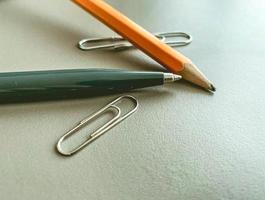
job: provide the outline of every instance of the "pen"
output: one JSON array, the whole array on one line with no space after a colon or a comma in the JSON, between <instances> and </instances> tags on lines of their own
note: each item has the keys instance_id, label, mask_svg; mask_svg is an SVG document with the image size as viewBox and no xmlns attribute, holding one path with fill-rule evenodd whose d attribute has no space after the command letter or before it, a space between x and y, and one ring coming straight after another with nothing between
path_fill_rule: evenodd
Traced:
<instances>
[{"instance_id":1,"label":"pen","mask_svg":"<svg viewBox=\"0 0 265 200\"><path fill-rule=\"evenodd\" d=\"M213 85L199 69L189 59L166 44L161 41L150 33L134 22L102 0L71 0L77 4L113 30L129 41L135 46L173 73L182 75L183 79L187 80L207 90L215 91L215 87Z\"/></svg>"},{"instance_id":2,"label":"pen","mask_svg":"<svg viewBox=\"0 0 265 200\"><path fill-rule=\"evenodd\" d=\"M179 80L181 79L181 76L170 73L154 72L142 72L108 69L70 69L66 70L35 71L19 72L12 72L0 73L0 103L9 103L33 101L55 100L76 98L80 98L105 95L125 92L131 90L161 85Z\"/></svg>"}]
</instances>

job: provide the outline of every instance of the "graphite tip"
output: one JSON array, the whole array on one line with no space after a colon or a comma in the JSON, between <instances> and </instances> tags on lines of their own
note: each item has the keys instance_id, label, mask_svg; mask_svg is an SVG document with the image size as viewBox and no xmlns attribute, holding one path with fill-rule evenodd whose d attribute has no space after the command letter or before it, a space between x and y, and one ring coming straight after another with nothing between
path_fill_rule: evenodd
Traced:
<instances>
[{"instance_id":1,"label":"graphite tip","mask_svg":"<svg viewBox=\"0 0 265 200\"><path fill-rule=\"evenodd\" d=\"M216 92L216 87L212 84L211 83L209 90L212 92Z\"/></svg>"}]
</instances>

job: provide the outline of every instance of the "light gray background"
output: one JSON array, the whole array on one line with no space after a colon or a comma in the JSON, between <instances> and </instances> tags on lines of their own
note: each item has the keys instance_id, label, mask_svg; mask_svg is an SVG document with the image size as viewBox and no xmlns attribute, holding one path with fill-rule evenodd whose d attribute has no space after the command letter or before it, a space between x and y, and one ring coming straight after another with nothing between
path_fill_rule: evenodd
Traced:
<instances>
[{"instance_id":1,"label":"light gray background","mask_svg":"<svg viewBox=\"0 0 265 200\"><path fill-rule=\"evenodd\" d=\"M193 34L194 41L190 46L178 49L192 59L209 78L214 82L218 89L215 95L211 95L204 91L183 82L171 85L131 93L139 99L140 110L133 116L72 158L63 158L56 153L54 147L58 138L76 122L107 103L119 95L81 100L0 106L0 200L57 199L72 200L76 199L121 200L164 199L170 200L181 199L236 199L241 200L245 199L260 200L265 198L265 97L264 89L265 83L265 4L263 0L225 0L221 1L213 0L107 0L114 6L118 8L144 27L153 32L180 30ZM111 36L115 34L71 2L63 0L48 0L44 1L26 0L0 0L0 71L13 71L76 68L117 68L133 70L164 70L160 66L136 50L116 53L110 52L81 52L75 46L78 40L88 37Z\"/></svg>"}]
</instances>

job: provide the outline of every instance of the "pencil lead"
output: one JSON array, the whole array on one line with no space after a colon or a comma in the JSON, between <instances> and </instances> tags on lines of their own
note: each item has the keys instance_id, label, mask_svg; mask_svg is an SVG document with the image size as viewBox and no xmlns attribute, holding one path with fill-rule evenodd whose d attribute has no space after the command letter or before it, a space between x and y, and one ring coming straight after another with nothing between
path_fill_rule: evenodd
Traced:
<instances>
[{"instance_id":1,"label":"pencil lead","mask_svg":"<svg viewBox=\"0 0 265 200\"><path fill-rule=\"evenodd\" d=\"M212 84L210 86L210 91L215 92L216 91L216 87Z\"/></svg>"}]
</instances>

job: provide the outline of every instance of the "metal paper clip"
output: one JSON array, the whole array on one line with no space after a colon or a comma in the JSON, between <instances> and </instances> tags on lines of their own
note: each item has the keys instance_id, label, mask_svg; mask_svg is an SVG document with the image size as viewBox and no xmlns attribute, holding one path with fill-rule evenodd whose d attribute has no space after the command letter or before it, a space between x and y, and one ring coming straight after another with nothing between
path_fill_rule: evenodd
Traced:
<instances>
[{"instance_id":1,"label":"metal paper clip","mask_svg":"<svg viewBox=\"0 0 265 200\"><path fill-rule=\"evenodd\" d=\"M132 44L125 39L119 36L115 36L117 37L98 38L82 39L78 44L79 49L86 51L97 50L126 50L126 49L134 47ZM157 37L157 38L164 42L172 47L185 46L191 43L192 41L192 36L186 33L182 32L165 32L163 33L157 33L153 35ZM185 40L176 40L176 38L181 38Z\"/></svg>"},{"instance_id":2,"label":"metal paper clip","mask_svg":"<svg viewBox=\"0 0 265 200\"><path fill-rule=\"evenodd\" d=\"M113 101L93 114L87 117L81 121L72 129L62 136L57 143L57 149L59 153L65 156L70 156L78 152L86 146L101 136L109 130L130 116L138 109L138 102L136 98L132 96L128 95L126 95L118 98ZM62 149L62 144L64 140L68 138L72 135L76 133L80 130L86 126L95 119L102 115L108 111L112 111L111 110L116 112L114 113L116 113L112 119L107 122L102 126L90 134L88 139L72 150L67 152ZM121 114L121 109L116 105L125 99L129 100L134 103L134 105L133 109L122 115Z\"/></svg>"}]
</instances>

